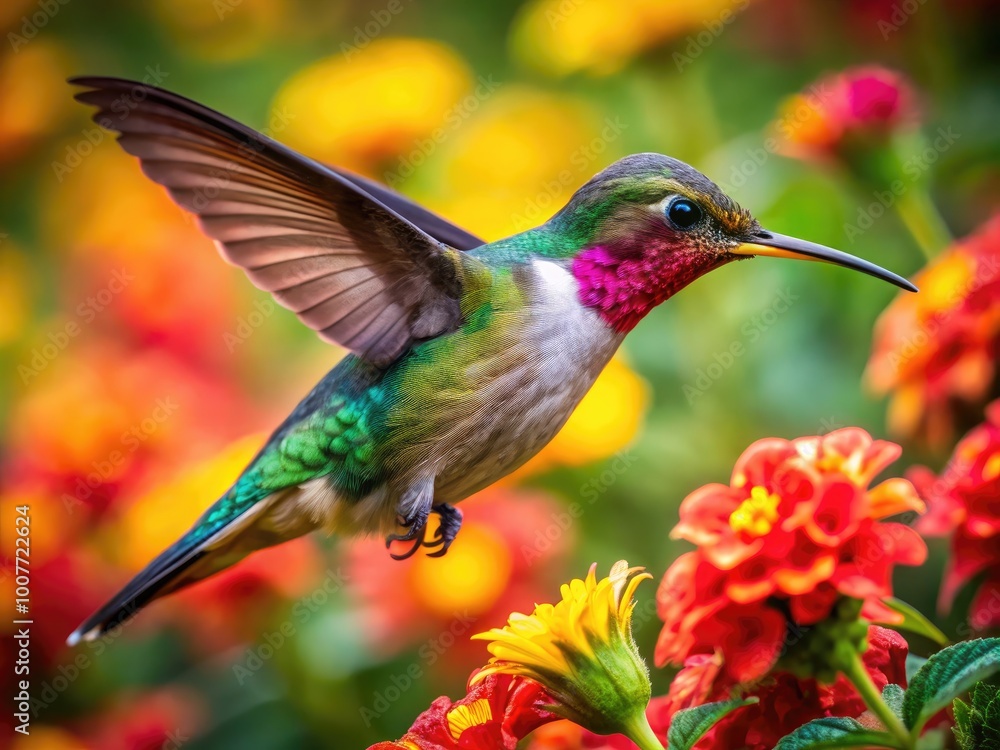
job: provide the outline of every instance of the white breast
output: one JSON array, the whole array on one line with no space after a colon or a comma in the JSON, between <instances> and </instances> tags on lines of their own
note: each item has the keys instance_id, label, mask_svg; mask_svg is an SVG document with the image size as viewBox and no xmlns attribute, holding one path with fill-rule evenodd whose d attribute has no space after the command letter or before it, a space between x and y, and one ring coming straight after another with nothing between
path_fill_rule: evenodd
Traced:
<instances>
[{"instance_id":1,"label":"white breast","mask_svg":"<svg viewBox=\"0 0 1000 750\"><path fill-rule=\"evenodd\" d=\"M436 498L453 503L490 484L521 465L545 446L560 429L620 344L622 336L607 326L596 312L580 304L577 297L577 283L571 272L557 261L534 260L529 271L531 276L525 285L531 296L530 314L520 335L508 344L527 354L519 365L504 371L482 389L493 394L484 408L476 410L448 442L442 468L438 475Z\"/></svg>"}]
</instances>

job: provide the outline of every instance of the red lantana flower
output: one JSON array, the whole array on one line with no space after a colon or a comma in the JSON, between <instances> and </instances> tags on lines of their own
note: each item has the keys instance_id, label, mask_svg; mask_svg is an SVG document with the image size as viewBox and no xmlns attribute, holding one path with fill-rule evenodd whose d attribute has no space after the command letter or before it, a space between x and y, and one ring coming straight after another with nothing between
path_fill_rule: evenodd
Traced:
<instances>
[{"instance_id":1,"label":"red lantana flower","mask_svg":"<svg viewBox=\"0 0 1000 750\"><path fill-rule=\"evenodd\" d=\"M904 76L876 65L851 69L825 77L814 83L807 91L794 95L785 102L775 126L778 135L782 137L782 148L788 156L827 159L855 146L860 142L881 140L897 129L916 123L917 117L913 91Z\"/></svg>"},{"instance_id":2,"label":"red lantana flower","mask_svg":"<svg viewBox=\"0 0 1000 750\"><path fill-rule=\"evenodd\" d=\"M895 477L869 489L871 481L901 454L898 445L872 439L863 429L845 428L820 437L761 440L749 447L736 463L730 485L708 484L685 498L673 536L692 542L698 549L679 557L665 574L658 592L658 611L664 623L656 649L656 664L684 664L690 656L719 653L722 677L736 683L748 683L763 677L774 665L784 645L789 624L806 627L826 619L841 596L863 601L862 616L871 621L895 621L896 615L881 602L891 595L891 574L894 564L921 564L926 557L926 545L910 527L880 520L905 511L923 511L923 505L909 481Z\"/></svg>"},{"instance_id":3,"label":"red lantana flower","mask_svg":"<svg viewBox=\"0 0 1000 750\"><path fill-rule=\"evenodd\" d=\"M940 594L939 607L944 611L949 609L959 589L973 577L986 573L970 608L970 621L977 630L1000 627L1000 401L996 401L987 408L987 421L974 429L959 442L945 471L938 477L928 469L918 468L911 471L910 476L921 495L927 500L930 511L917 527L927 535L944 535L952 532L951 555Z\"/></svg>"},{"instance_id":4,"label":"red lantana flower","mask_svg":"<svg viewBox=\"0 0 1000 750\"><path fill-rule=\"evenodd\" d=\"M777 672L745 693L720 675L721 660L717 656L696 655L690 657L674 679L667 695L653 700L648 713L651 724L658 735L665 737L676 711L732 697L735 692L745 697L756 696L759 702L738 709L725 717L710 729L695 746L695 750L729 750L734 747L749 750L770 750L784 736L811 720L824 717L861 717L866 711L865 703L846 677L841 676L832 684L824 685L813 679L801 679L787 672ZM867 647L862 659L878 690L889 684L906 685L905 663L908 649L905 640L896 632L878 627L870 627Z\"/></svg>"},{"instance_id":5,"label":"red lantana flower","mask_svg":"<svg viewBox=\"0 0 1000 750\"><path fill-rule=\"evenodd\" d=\"M368 750L515 750L519 741L538 727L559 718L545 710L544 706L554 702L539 684L525 678L493 673L469 688L467 695L454 703L446 696L438 697L425 712L418 716L408 732L396 742L379 742Z\"/></svg>"},{"instance_id":6,"label":"red lantana flower","mask_svg":"<svg viewBox=\"0 0 1000 750\"><path fill-rule=\"evenodd\" d=\"M1000 213L972 235L950 247L914 278L922 293L899 296L886 310L877 323L872 354L865 374L875 392L892 394L889 411L889 427L898 434L921 437L933 447L949 443L955 431L956 415L972 406L977 411L988 398L997 374L997 361L1000 356Z\"/></svg>"}]
</instances>

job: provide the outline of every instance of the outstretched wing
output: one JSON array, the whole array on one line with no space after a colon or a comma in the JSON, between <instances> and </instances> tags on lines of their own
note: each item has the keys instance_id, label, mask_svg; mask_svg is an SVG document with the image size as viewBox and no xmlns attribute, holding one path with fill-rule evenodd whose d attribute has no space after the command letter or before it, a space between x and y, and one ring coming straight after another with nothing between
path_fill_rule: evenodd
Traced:
<instances>
[{"instance_id":1,"label":"outstretched wing","mask_svg":"<svg viewBox=\"0 0 1000 750\"><path fill-rule=\"evenodd\" d=\"M411 342L451 331L460 324L461 254L404 217L406 213L432 227L434 233L468 243L477 239L385 188L376 187L393 207L371 194L364 178L332 170L237 122L185 98L148 85L116 78L82 77L70 82L91 89L75 95L79 101L96 106L95 122L117 133L122 148L140 159L144 174L165 187L180 206L194 213L227 260L243 268L256 286L268 291L325 340L344 346L380 367L392 362Z\"/></svg>"},{"instance_id":2,"label":"outstretched wing","mask_svg":"<svg viewBox=\"0 0 1000 750\"><path fill-rule=\"evenodd\" d=\"M471 250L486 244L484 240L414 202L405 196L382 184L332 165L331 169L428 234L443 243L459 250Z\"/></svg>"}]
</instances>

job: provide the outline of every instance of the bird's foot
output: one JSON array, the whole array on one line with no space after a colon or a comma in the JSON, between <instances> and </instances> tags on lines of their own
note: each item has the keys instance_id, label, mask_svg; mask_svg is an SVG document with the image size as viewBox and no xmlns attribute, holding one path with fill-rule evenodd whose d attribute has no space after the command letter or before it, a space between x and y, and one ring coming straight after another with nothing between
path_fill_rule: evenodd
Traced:
<instances>
[{"instance_id":1,"label":"bird's foot","mask_svg":"<svg viewBox=\"0 0 1000 750\"><path fill-rule=\"evenodd\" d=\"M460 510L448 504L441 504L433 507L433 511L439 515L440 523L435 536L432 540L423 542L423 546L431 549L440 547L433 552L428 552L427 557L444 557L458 533L462 524L463 515Z\"/></svg>"},{"instance_id":2,"label":"bird's foot","mask_svg":"<svg viewBox=\"0 0 1000 750\"><path fill-rule=\"evenodd\" d=\"M435 550L428 553L428 557L441 557L446 554L461 527L463 515L461 511L448 504L439 504L428 511L416 512L412 518L400 518L399 523L407 530L403 533L389 535L386 539L386 547L390 548L393 542L402 541L412 541L411 547L402 553L389 553L394 560L405 560L414 555L421 546ZM430 512L437 513L440 519L439 525L434 537L430 540L426 539L427 520Z\"/></svg>"},{"instance_id":3,"label":"bird's foot","mask_svg":"<svg viewBox=\"0 0 1000 750\"><path fill-rule=\"evenodd\" d=\"M386 541L386 548L389 549L394 542L404 542L411 541L412 545L406 552L398 554L390 552L390 557L396 560L404 560L414 555L419 548L423 545L427 522L431 510L425 506L420 506L411 516L407 517L400 516L397 523L407 531L399 534L395 533L387 536Z\"/></svg>"}]
</instances>

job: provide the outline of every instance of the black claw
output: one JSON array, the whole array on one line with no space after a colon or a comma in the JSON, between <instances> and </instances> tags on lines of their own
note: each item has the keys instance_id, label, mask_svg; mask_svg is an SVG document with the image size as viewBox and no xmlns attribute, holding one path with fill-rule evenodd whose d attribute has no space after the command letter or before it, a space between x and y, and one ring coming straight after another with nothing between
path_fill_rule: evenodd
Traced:
<instances>
[{"instance_id":1,"label":"black claw","mask_svg":"<svg viewBox=\"0 0 1000 750\"><path fill-rule=\"evenodd\" d=\"M406 552L398 554L390 552L390 557L396 560L404 560L413 556L423 543L426 526L430 511L425 508L418 508L416 512L407 517L401 515L397 517L397 523L407 531L403 533L394 533L386 536L386 548L389 549L394 542L414 542Z\"/></svg>"},{"instance_id":2,"label":"black claw","mask_svg":"<svg viewBox=\"0 0 1000 750\"><path fill-rule=\"evenodd\" d=\"M407 551L399 554L390 552L390 557L395 560L400 561L407 559L413 556L422 545L422 539L412 539L413 543ZM402 540L402 535L391 535L386 541L387 550L391 546L392 542ZM396 540L392 538L396 536Z\"/></svg>"},{"instance_id":3,"label":"black claw","mask_svg":"<svg viewBox=\"0 0 1000 750\"><path fill-rule=\"evenodd\" d=\"M427 554L428 557L443 557L447 552L461 528L463 515L461 511L449 504L441 504L431 509L439 515L440 523L434 539L429 542L425 542L424 546L430 548L439 547L441 548Z\"/></svg>"},{"instance_id":4,"label":"black claw","mask_svg":"<svg viewBox=\"0 0 1000 750\"><path fill-rule=\"evenodd\" d=\"M409 518L399 517L399 525L407 529L403 534L389 534L386 539L387 550L396 541L413 541L411 546L404 554L389 553L394 560L404 560L412 557L421 546L436 551L426 553L428 557L443 557L447 552L461 527L462 521L462 512L446 503L431 507L430 511L418 512ZM426 539L427 520L431 511L437 513L441 521L432 539Z\"/></svg>"}]
</instances>

